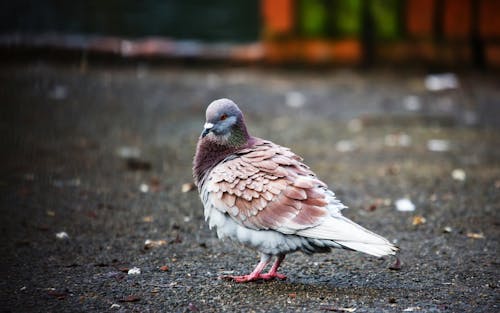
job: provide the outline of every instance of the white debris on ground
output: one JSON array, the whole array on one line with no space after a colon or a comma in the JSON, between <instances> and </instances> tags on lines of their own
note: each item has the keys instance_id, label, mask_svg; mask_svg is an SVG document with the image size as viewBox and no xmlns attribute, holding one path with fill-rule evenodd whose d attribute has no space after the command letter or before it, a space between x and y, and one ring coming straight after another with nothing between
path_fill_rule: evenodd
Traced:
<instances>
[{"instance_id":1,"label":"white debris on ground","mask_svg":"<svg viewBox=\"0 0 500 313\"><path fill-rule=\"evenodd\" d=\"M52 181L52 185L58 188L69 187L77 187L81 185L81 182L79 178L73 178L71 179L63 180L57 179L59 180L54 180Z\"/></svg>"},{"instance_id":2,"label":"white debris on ground","mask_svg":"<svg viewBox=\"0 0 500 313\"><path fill-rule=\"evenodd\" d=\"M141 154L141 150L139 148L135 147L125 146L121 146L123 147L119 147L116 151L116 154L120 157L125 159L132 158L139 158Z\"/></svg>"},{"instance_id":3,"label":"white debris on ground","mask_svg":"<svg viewBox=\"0 0 500 313\"><path fill-rule=\"evenodd\" d=\"M359 132L363 130L363 124L362 120L358 118L354 118L349 121L347 125L349 131L355 133Z\"/></svg>"},{"instance_id":4,"label":"white debris on ground","mask_svg":"<svg viewBox=\"0 0 500 313\"><path fill-rule=\"evenodd\" d=\"M139 188L140 192L144 193L148 193L149 192L149 188L148 184L143 183L141 184L140 184Z\"/></svg>"},{"instance_id":5,"label":"white debris on ground","mask_svg":"<svg viewBox=\"0 0 500 313\"><path fill-rule=\"evenodd\" d=\"M129 269L127 273L129 275L137 275L141 274L141 269L137 267L132 267L134 268Z\"/></svg>"},{"instance_id":6,"label":"white debris on ground","mask_svg":"<svg viewBox=\"0 0 500 313\"><path fill-rule=\"evenodd\" d=\"M406 147L410 146L412 141L410 136L408 134L404 133L397 133L395 134L389 134L385 136L384 141L385 145L390 147L394 147L398 146L402 147Z\"/></svg>"},{"instance_id":7,"label":"white debris on ground","mask_svg":"<svg viewBox=\"0 0 500 313\"><path fill-rule=\"evenodd\" d=\"M417 306L413 307L409 307L403 310L403 312L412 312L421 310L421 308Z\"/></svg>"},{"instance_id":8,"label":"white debris on ground","mask_svg":"<svg viewBox=\"0 0 500 313\"><path fill-rule=\"evenodd\" d=\"M298 108L303 107L306 102L306 98L301 92L295 91L291 91L286 94L286 99L285 101L287 106L294 108Z\"/></svg>"},{"instance_id":9,"label":"white debris on ground","mask_svg":"<svg viewBox=\"0 0 500 313\"><path fill-rule=\"evenodd\" d=\"M459 87L459 83L458 79L456 75L452 73L443 73L441 74L435 74L427 75L425 78L424 84L427 90L432 91L439 91L449 89L455 89Z\"/></svg>"},{"instance_id":10,"label":"white debris on ground","mask_svg":"<svg viewBox=\"0 0 500 313\"><path fill-rule=\"evenodd\" d=\"M347 152L355 150L357 146L356 145L353 141L349 140L341 140L336 143L336 150L340 152Z\"/></svg>"},{"instance_id":11,"label":"white debris on ground","mask_svg":"<svg viewBox=\"0 0 500 313\"><path fill-rule=\"evenodd\" d=\"M56 238L62 240L70 239L69 238L69 236L67 232L64 231L56 233Z\"/></svg>"},{"instance_id":12,"label":"white debris on ground","mask_svg":"<svg viewBox=\"0 0 500 313\"><path fill-rule=\"evenodd\" d=\"M407 111L417 111L421 110L422 105L419 97L414 95L407 95L403 100L403 104Z\"/></svg>"},{"instance_id":13,"label":"white debris on ground","mask_svg":"<svg viewBox=\"0 0 500 313\"><path fill-rule=\"evenodd\" d=\"M147 249L159 247L167 244L167 241L165 240L155 240L147 239L146 241L145 239L144 247Z\"/></svg>"},{"instance_id":14,"label":"white debris on ground","mask_svg":"<svg viewBox=\"0 0 500 313\"><path fill-rule=\"evenodd\" d=\"M184 193L194 190L197 187L193 184L195 183L183 183L181 187L181 191Z\"/></svg>"},{"instance_id":15,"label":"white debris on ground","mask_svg":"<svg viewBox=\"0 0 500 313\"><path fill-rule=\"evenodd\" d=\"M454 180L461 181L465 181L466 179L466 174L464 170L459 168L452 170L451 176Z\"/></svg>"},{"instance_id":16,"label":"white debris on ground","mask_svg":"<svg viewBox=\"0 0 500 313\"><path fill-rule=\"evenodd\" d=\"M66 86L62 85L55 85L50 91L48 95L49 97L50 98L54 100L63 100L67 98L68 94L68 90Z\"/></svg>"},{"instance_id":17,"label":"white debris on ground","mask_svg":"<svg viewBox=\"0 0 500 313\"><path fill-rule=\"evenodd\" d=\"M395 205L397 210L403 212L410 212L415 210L415 206L410 199L406 198L402 198L395 201Z\"/></svg>"},{"instance_id":18,"label":"white debris on ground","mask_svg":"<svg viewBox=\"0 0 500 313\"><path fill-rule=\"evenodd\" d=\"M450 148L450 143L448 140L438 139L431 139L427 141L427 148L429 151L438 152L444 152L449 150Z\"/></svg>"}]
</instances>

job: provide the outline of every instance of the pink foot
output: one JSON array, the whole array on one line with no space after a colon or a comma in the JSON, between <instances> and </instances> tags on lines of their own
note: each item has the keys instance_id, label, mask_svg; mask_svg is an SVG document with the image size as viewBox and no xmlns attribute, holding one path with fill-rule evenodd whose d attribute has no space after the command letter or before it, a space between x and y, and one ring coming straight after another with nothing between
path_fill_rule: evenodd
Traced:
<instances>
[{"instance_id":1,"label":"pink foot","mask_svg":"<svg viewBox=\"0 0 500 313\"><path fill-rule=\"evenodd\" d=\"M222 279L227 280L231 280L238 283L249 282L260 280L268 281L277 278L283 280L287 278L286 276L278 273L268 273L266 274L261 274L253 275L253 274L238 276L229 275L220 277Z\"/></svg>"},{"instance_id":2,"label":"pink foot","mask_svg":"<svg viewBox=\"0 0 500 313\"><path fill-rule=\"evenodd\" d=\"M285 280L287 278L286 275L285 275L278 273L269 273L265 274L261 274L260 276L260 279L269 280L276 278L281 280Z\"/></svg>"}]
</instances>

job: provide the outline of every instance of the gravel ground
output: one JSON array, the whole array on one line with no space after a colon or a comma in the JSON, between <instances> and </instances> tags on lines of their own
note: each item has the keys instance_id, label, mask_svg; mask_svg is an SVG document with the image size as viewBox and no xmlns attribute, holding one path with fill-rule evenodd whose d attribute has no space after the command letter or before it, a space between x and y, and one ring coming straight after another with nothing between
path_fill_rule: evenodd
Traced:
<instances>
[{"instance_id":1,"label":"gravel ground","mask_svg":"<svg viewBox=\"0 0 500 313\"><path fill-rule=\"evenodd\" d=\"M424 72L376 70L369 72L342 70L307 71L254 68L155 66L142 63L125 66L80 66L39 61L1 65L0 86L2 148L0 186L1 240L1 312L413 312L499 312L500 137L497 125L500 120L500 81L492 74L458 73L459 88L442 91L427 91ZM226 241L219 241L205 223L197 191L182 192L191 187L191 162L197 137L203 125L205 105L219 97L229 97L241 105L252 133L293 148L350 208L344 214L401 246L401 266L394 268L395 259L378 259L345 250L311 256L296 253L288 256L282 268L288 280L240 284L216 279L221 274L250 272L258 261L257 253ZM409 198L416 210L406 213L396 210L396 199ZM141 274L128 272L136 266Z\"/></svg>"}]
</instances>

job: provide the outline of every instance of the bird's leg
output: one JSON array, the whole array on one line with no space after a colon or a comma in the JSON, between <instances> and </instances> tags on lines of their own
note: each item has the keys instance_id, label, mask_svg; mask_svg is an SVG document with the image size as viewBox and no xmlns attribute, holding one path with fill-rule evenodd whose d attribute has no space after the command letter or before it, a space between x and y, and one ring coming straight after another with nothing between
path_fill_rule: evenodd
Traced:
<instances>
[{"instance_id":1,"label":"bird's leg","mask_svg":"<svg viewBox=\"0 0 500 313\"><path fill-rule=\"evenodd\" d=\"M253 272L247 275L237 276L230 275L221 277L224 279L234 280L236 282L248 282L257 280L263 278L261 273L270 261L272 255L264 254L262 252L260 261L253 271ZM266 278L269 279L271 278Z\"/></svg>"},{"instance_id":2,"label":"bird's leg","mask_svg":"<svg viewBox=\"0 0 500 313\"><path fill-rule=\"evenodd\" d=\"M267 274L261 274L263 270L269 262L272 256L265 254L261 254L261 259L260 261L252 273L247 275L237 276L229 275L231 276L223 276L222 279L228 279L233 280L236 282L249 282L259 280L270 280L275 278L282 279L286 279L286 276L278 273L277 271L280 265L284 259L286 255L279 255L271 268Z\"/></svg>"},{"instance_id":3,"label":"bird's leg","mask_svg":"<svg viewBox=\"0 0 500 313\"><path fill-rule=\"evenodd\" d=\"M278 269L285 257L285 254L281 254L279 255L278 255L276 260L267 274L261 274L260 277L262 279L271 279L276 278L281 279L283 280L287 278L286 276L277 272Z\"/></svg>"}]
</instances>

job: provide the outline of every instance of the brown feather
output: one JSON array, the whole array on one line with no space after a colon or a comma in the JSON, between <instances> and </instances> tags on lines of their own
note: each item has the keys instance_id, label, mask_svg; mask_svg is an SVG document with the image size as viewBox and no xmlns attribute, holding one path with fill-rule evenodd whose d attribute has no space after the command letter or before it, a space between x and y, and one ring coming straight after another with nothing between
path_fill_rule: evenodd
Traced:
<instances>
[{"instance_id":1,"label":"brown feather","mask_svg":"<svg viewBox=\"0 0 500 313\"><path fill-rule=\"evenodd\" d=\"M221 199L224 203L226 205L229 207L231 207L235 205L236 200L236 196L228 193L224 193Z\"/></svg>"},{"instance_id":2,"label":"brown feather","mask_svg":"<svg viewBox=\"0 0 500 313\"><path fill-rule=\"evenodd\" d=\"M314 226L328 213L327 204L323 190L317 187L325 184L317 179L309 168L301 163L302 159L287 149L265 141L257 140L255 146L238 151L235 158L230 158L216 166L210 174L211 181L206 188L213 195L212 202L216 208L224 212L228 212L239 223L253 229L278 229L299 230Z\"/></svg>"},{"instance_id":3,"label":"brown feather","mask_svg":"<svg viewBox=\"0 0 500 313\"><path fill-rule=\"evenodd\" d=\"M305 191L303 189L294 187L290 185L289 187L285 189L284 194L288 197L297 200L303 200L307 199L307 195Z\"/></svg>"}]
</instances>

